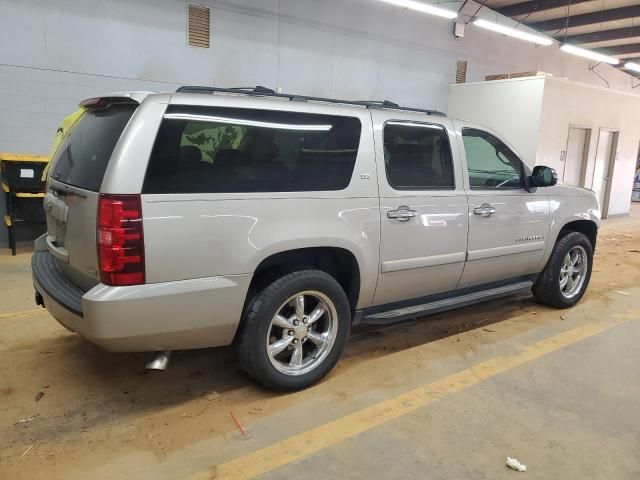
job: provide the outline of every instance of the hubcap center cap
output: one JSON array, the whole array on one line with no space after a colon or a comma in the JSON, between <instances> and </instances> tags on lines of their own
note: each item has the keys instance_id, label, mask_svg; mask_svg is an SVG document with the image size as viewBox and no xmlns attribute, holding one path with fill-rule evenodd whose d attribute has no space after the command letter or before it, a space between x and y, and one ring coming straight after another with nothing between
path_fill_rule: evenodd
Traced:
<instances>
[{"instance_id":1,"label":"hubcap center cap","mask_svg":"<svg viewBox=\"0 0 640 480\"><path fill-rule=\"evenodd\" d=\"M293 336L299 340L301 340L306 337L308 333L308 329L307 325L301 324L293 328L294 334Z\"/></svg>"}]
</instances>

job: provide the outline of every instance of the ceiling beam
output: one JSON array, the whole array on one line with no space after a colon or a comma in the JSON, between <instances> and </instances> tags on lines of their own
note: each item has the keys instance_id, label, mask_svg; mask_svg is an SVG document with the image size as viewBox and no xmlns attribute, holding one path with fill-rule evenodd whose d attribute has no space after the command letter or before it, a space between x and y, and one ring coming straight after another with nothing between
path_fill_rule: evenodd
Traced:
<instances>
[{"instance_id":1,"label":"ceiling beam","mask_svg":"<svg viewBox=\"0 0 640 480\"><path fill-rule=\"evenodd\" d=\"M503 15L510 17L525 15L538 12L543 12L555 8L565 7L570 4L572 5L585 2L591 0L532 0L493 9Z\"/></svg>"},{"instance_id":2,"label":"ceiling beam","mask_svg":"<svg viewBox=\"0 0 640 480\"><path fill-rule=\"evenodd\" d=\"M603 53L610 55L619 55L636 54L636 53L640 55L640 43L633 44L628 44L624 45L612 46L604 48L593 49L598 52Z\"/></svg>"},{"instance_id":3,"label":"ceiling beam","mask_svg":"<svg viewBox=\"0 0 640 480\"><path fill-rule=\"evenodd\" d=\"M569 36L566 39L566 43L577 44L598 42L603 41L620 40L640 36L640 28L636 27L627 27L625 28L621 28L588 33Z\"/></svg>"},{"instance_id":4,"label":"ceiling beam","mask_svg":"<svg viewBox=\"0 0 640 480\"><path fill-rule=\"evenodd\" d=\"M583 14L537 22L526 24L530 27L540 31L553 31L562 29L568 26L568 28L596 24L603 22L626 19L640 16L640 5L629 6L604 10Z\"/></svg>"}]
</instances>

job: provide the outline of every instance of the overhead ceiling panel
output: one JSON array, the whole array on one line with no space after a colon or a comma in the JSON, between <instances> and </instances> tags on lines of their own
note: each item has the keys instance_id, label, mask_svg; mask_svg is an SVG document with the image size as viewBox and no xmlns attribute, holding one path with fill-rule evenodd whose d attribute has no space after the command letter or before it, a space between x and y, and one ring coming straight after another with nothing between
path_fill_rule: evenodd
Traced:
<instances>
[{"instance_id":1,"label":"overhead ceiling panel","mask_svg":"<svg viewBox=\"0 0 640 480\"><path fill-rule=\"evenodd\" d=\"M520 23L551 36L560 41L587 48L623 59L627 58L640 59L640 0L487 0L485 6L503 15L508 16Z\"/></svg>"}]
</instances>

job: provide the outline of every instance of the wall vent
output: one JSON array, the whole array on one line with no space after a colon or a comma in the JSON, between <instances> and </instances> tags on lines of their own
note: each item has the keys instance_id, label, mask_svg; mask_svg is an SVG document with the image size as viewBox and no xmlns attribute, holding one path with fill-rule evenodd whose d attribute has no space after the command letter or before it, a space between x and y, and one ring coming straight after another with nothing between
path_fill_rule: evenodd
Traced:
<instances>
[{"instance_id":1,"label":"wall vent","mask_svg":"<svg viewBox=\"0 0 640 480\"><path fill-rule=\"evenodd\" d=\"M459 60L461 61L457 61L456 70L456 83L464 83L466 82L467 72L467 61L463 61Z\"/></svg>"},{"instance_id":2,"label":"wall vent","mask_svg":"<svg viewBox=\"0 0 640 480\"><path fill-rule=\"evenodd\" d=\"M187 25L188 39L188 45L197 47L206 48L210 48L210 8L189 4L188 5Z\"/></svg>"}]
</instances>

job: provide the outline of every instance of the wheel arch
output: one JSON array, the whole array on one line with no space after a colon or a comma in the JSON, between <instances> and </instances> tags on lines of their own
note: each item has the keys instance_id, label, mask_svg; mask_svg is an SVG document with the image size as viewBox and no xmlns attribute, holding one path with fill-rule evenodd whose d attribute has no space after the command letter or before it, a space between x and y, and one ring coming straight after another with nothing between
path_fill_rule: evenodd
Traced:
<instances>
[{"instance_id":1,"label":"wheel arch","mask_svg":"<svg viewBox=\"0 0 640 480\"><path fill-rule=\"evenodd\" d=\"M598 227L596 221L579 218L581 219L570 219L562 225L554 241L554 245L566 235L572 232L578 232L584 234L589 240L593 249L595 249L597 239Z\"/></svg>"},{"instance_id":2,"label":"wheel arch","mask_svg":"<svg viewBox=\"0 0 640 480\"><path fill-rule=\"evenodd\" d=\"M248 290L245 303L245 307L257 293L278 278L295 271L312 268L322 271L332 276L341 285L347 296L352 312L356 309L362 293L362 271L360 263L352 250L343 247L333 246L311 246L286 249L274 252L260 260L255 269Z\"/></svg>"}]
</instances>

